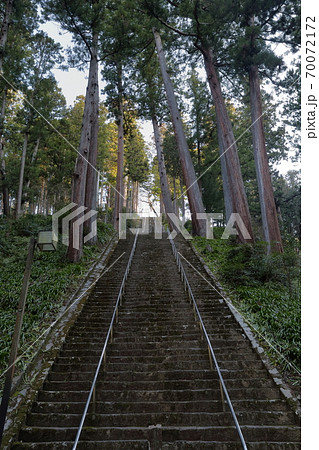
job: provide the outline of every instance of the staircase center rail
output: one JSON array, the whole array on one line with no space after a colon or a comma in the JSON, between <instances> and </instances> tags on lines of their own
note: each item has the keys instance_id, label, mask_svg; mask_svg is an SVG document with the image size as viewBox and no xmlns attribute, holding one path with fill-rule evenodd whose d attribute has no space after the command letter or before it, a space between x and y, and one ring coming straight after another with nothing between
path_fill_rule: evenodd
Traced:
<instances>
[{"instance_id":1,"label":"staircase center rail","mask_svg":"<svg viewBox=\"0 0 319 450\"><path fill-rule=\"evenodd\" d=\"M77 448L78 443L83 427L84 423L92 397L93 395L93 401L95 405L95 392L96 384L99 373L103 360L105 361L105 354L107 346L110 340L112 341L113 335L113 329L114 325L118 320L118 314L119 308L122 304L122 298L124 291L125 285L130 269L132 261L135 251L137 242L138 234L138 230L137 230L126 269L123 277L119 292L108 331L101 354L96 370L89 394L87 400L81 420L72 449L73 450Z\"/></svg>"},{"instance_id":2,"label":"staircase center rail","mask_svg":"<svg viewBox=\"0 0 319 450\"><path fill-rule=\"evenodd\" d=\"M218 375L221 388L222 401L224 405L223 396L224 396L229 407L234 423L242 445L243 449L247 450L247 446L242 433L239 423L232 404L217 360L209 337L207 331L200 313L194 296L184 268L180 258L179 253L173 240L169 234L169 239L171 243L173 254L175 258L180 274L186 290L188 291L191 303L197 316L199 321L200 327L207 342L209 353L210 359L212 358Z\"/></svg>"}]
</instances>

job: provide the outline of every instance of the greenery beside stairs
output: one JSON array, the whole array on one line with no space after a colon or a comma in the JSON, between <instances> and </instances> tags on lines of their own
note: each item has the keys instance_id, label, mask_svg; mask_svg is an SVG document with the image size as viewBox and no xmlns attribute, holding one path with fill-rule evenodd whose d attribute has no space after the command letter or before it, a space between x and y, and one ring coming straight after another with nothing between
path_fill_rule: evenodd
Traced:
<instances>
[{"instance_id":1,"label":"greenery beside stairs","mask_svg":"<svg viewBox=\"0 0 319 450\"><path fill-rule=\"evenodd\" d=\"M301 303L300 280L300 244L298 240L292 239L285 241L285 253L266 255L265 248L265 243L259 242L253 245L244 245L238 244L232 239L226 240L220 239L224 228L214 228L215 240L209 240L196 236L192 242L212 272L222 284L234 305L247 320L271 345L270 347L262 338L261 343L265 348L269 357L278 366L286 380L297 387L300 383L300 377L297 371L292 368L290 363L300 372L301 358ZM271 346L275 347L286 359L280 358L278 354Z\"/></svg>"},{"instance_id":2,"label":"greenery beside stairs","mask_svg":"<svg viewBox=\"0 0 319 450\"><path fill-rule=\"evenodd\" d=\"M113 226L98 221L98 241L96 245L85 245L84 250L84 256L80 263L71 263L65 258L66 247L60 243L56 252L42 252L36 251L32 268L20 343L20 354L26 350L56 318L61 307L65 301L85 277L88 270L104 249L107 242L109 242L114 232ZM51 228L51 217L26 215L15 221L7 219L0 219L0 375L5 370L7 363L15 321L16 310L20 295L29 239L32 234L36 234L41 229ZM37 346L30 348L18 363L16 369L16 374L23 372L35 353ZM2 386L4 378L2 377L0 381Z\"/></svg>"}]
</instances>

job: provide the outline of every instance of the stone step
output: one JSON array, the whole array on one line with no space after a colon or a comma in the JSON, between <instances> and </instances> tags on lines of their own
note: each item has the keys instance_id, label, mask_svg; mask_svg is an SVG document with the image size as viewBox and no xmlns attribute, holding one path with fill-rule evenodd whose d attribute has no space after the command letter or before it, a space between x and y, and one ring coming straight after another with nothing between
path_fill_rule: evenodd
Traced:
<instances>
[{"instance_id":1,"label":"stone step","mask_svg":"<svg viewBox=\"0 0 319 450\"><path fill-rule=\"evenodd\" d=\"M175 382L180 381L186 384L189 382L199 382L203 379L203 388L205 383L218 381L218 377L217 373L210 370L206 371L193 371L181 370L179 371L138 372L129 371L125 372L109 372L103 371L99 377L109 381L103 381L103 384L110 382L149 383L153 387L157 388L157 383L167 382ZM225 377L225 383L227 388L235 387L240 388L247 388L251 387L258 388L273 387L275 383L270 379L259 378L241 379L230 379ZM68 382L73 381L77 382L86 381L91 378L93 380L94 371L89 376L87 372L81 373L76 373L72 372L68 374ZM66 376L64 372L51 372L48 379L49 382L54 382L65 381ZM137 389L139 389L139 385L137 385Z\"/></svg>"},{"instance_id":2,"label":"stone step","mask_svg":"<svg viewBox=\"0 0 319 450\"><path fill-rule=\"evenodd\" d=\"M230 412L227 409L226 412L207 412L203 411L197 412L179 412L135 413L121 413L101 414L103 413L88 414L84 426L102 427L106 426L111 427L144 427L153 424L160 424L164 426L178 427L183 426L232 426L234 422ZM27 419L27 426L53 427L76 427L80 422L82 414L70 411L66 413L30 413ZM294 419L293 413L288 413L268 411L258 412L237 412L236 416L241 425L265 425L277 426L288 425L292 423Z\"/></svg>"},{"instance_id":3,"label":"stone step","mask_svg":"<svg viewBox=\"0 0 319 450\"><path fill-rule=\"evenodd\" d=\"M171 358L167 361L158 362L154 364L136 363L131 364L119 363L111 363L107 356L105 367L103 363L102 371L112 371L118 373L125 373L129 370L131 372L152 372L160 370L179 370L183 369L190 370L208 370L210 367L207 357L202 360L195 360L176 361ZM66 362L65 364L57 362L53 365L52 372L64 372L62 373L76 372L91 373L95 371L97 364L82 364L81 362L73 363ZM259 375L257 371L255 375Z\"/></svg>"},{"instance_id":4,"label":"stone step","mask_svg":"<svg viewBox=\"0 0 319 450\"><path fill-rule=\"evenodd\" d=\"M90 442L88 441L83 441L79 440L77 447L78 450L145 450L149 450L149 440L121 440L114 441L110 440L99 441L95 440ZM33 443L27 442L17 442L12 445L12 450L34 450L53 450L64 449L68 450L73 448L73 441L64 441L60 443L54 442L37 442Z\"/></svg>"},{"instance_id":5,"label":"stone step","mask_svg":"<svg viewBox=\"0 0 319 450\"><path fill-rule=\"evenodd\" d=\"M133 356L131 356L131 352L127 352L121 357L119 352L114 353L112 350L106 353L107 361L111 363L117 363L121 361L125 364L143 363L154 364L165 360L167 354L159 351L154 351L143 357L143 352L135 351ZM222 371L247 370L251 371L254 370L260 370L264 369L262 362L254 359L250 361L246 360L235 361L233 360L223 361L219 356L218 360L219 366ZM89 355L75 355L71 351L69 356L60 356L58 361L71 364L75 363L88 364L97 364L99 360L100 354L96 354L95 356ZM177 351L170 351L168 358L173 357L177 358L184 361L185 355ZM189 352L190 355L194 354L194 358L198 359L201 357L207 360L208 352L203 350L201 355L199 355L199 351Z\"/></svg>"},{"instance_id":6,"label":"stone step","mask_svg":"<svg viewBox=\"0 0 319 450\"><path fill-rule=\"evenodd\" d=\"M231 450L242 450L243 448L242 444L233 442L231 443L224 443L213 441L209 441L205 442L201 440L202 441L185 441L163 442L161 449L164 450ZM249 442L249 450L300 450L301 447L299 443L293 442L272 442L269 441L265 442Z\"/></svg>"},{"instance_id":7,"label":"stone step","mask_svg":"<svg viewBox=\"0 0 319 450\"><path fill-rule=\"evenodd\" d=\"M189 387L184 386L178 389L176 382L174 389L169 390L169 385L171 382L166 383L163 389L151 389L152 385L142 387L142 389L127 390L115 389L115 383L107 383L110 389L102 388L99 385L96 390L96 399L102 401L146 401L155 402L167 400L172 401L189 401L205 399L220 400L220 391L217 383L216 388L211 387L211 380L206 388L199 389L190 385L193 384L188 381ZM81 401L86 400L89 391L90 383L86 384L82 382L78 383L74 382L46 382L44 390L39 393L39 401L48 401L43 399L53 399L56 393L57 398L67 398L68 395L70 401ZM228 389L231 400L240 400L238 399L252 400L261 399L259 400L280 399L281 397L280 392L274 388L265 388L261 389L257 388L235 389ZM202 387L202 380L200 384ZM120 387L118 382L118 389Z\"/></svg>"},{"instance_id":8,"label":"stone step","mask_svg":"<svg viewBox=\"0 0 319 450\"><path fill-rule=\"evenodd\" d=\"M157 449L207 449L232 450L242 448L227 405L223 405L216 370L211 370L206 341L202 340L199 326L182 285L168 240L156 241L149 236L139 236L118 319L114 329L114 338L106 350L106 359L101 368L96 387L95 414L91 403L77 449L112 449L116 450L153 449L155 435L162 436L162 444L157 445ZM117 295L132 243L133 235L128 242L120 241L111 259L110 263L125 250L126 253L113 273L107 273L100 279L71 330L27 418L26 425L20 431L19 440L12 449L72 449L73 443L109 326ZM296 417L282 397L281 393L220 295L187 266L189 278L223 375L233 405L249 449L295 450L300 448L300 431ZM186 257L207 277L188 245L182 242ZM160 423L161 428L152 429Z\"/></svg>"},{"instance_id":9,"label":"stone step","mask_svg":"<svg viewBox=\"0 0 319 450\"><path fill-rule=\"evenodd\" d=\"M169 381L195 379L199 380L203 379L208 380L216 380L217 378L216 374L209 369L207 370L199 370L197 371L184 369L186 370L153 371L155 372L145 371L141 371L139 372L130 370L117 372L102 370L100 378L111 381L117 381L121 380L126 381L142 381L140 382L169 380ZM68 375L68 381L82 381L88 379L88 373L86 372L81 373L71 372ZM55 372L50 372L49 381L64 381L66 377L65 372ZM265 380L258 380L258 382L263 381L265 384ZM270 380L266 380L269 385ZM244 379L243 382L248 383Z\"/></svg>"},{"instance_id":10,"label":"stone step","mask_svg":"<svg viewBox=\"0 0 319 450\"><path fill-rule=\"evenodd\" d=\"M184 370L188 371L193 370L210 370L210 366L207 359L194 361L175 361L159 362L153 364L139 363L134 363L128 364L119 362L117 363L110 362L107 357L105 366L103 363L102 370L104 375L110 372L115 373L119 376L122 374L124 375L128 372L140 372L142 373L160 371L179 371ZM264 370L244 369L246 370L225 370L221 369L222 374L225 379L239 379L244 380L248 378L264 379L271 379ZM97 364L83 364L80 362L75 363L69 363L63 364L59 363L55 363L52 370L52 373L59 372L63 372L66 378L66 373L75 372L80 372L88 374L91 374L95 372ZM215 369L211 372L215 373Z\"/></svg>"},{"instance_id":11,"label":"stone step","mask_svg":"<svg viewBox=\"0 0 319 450\"><path fill-rule=\"evenodd\" d=\"M237 432L234 426L207 427L197 426L195 427L162 427L162 438L164 442L187 441L212 441L224 443L238 443L239 440ZM246 425L241 427L244 437L247 442L253 441L254 442L276 442L281 441L296 442L300 442L300 428L295 426L294 427L280 426L253 426ZM149 427L84 427L81 436L81 441L110 440L140 440L147 439L149 432ZM74 440L77 431L77 427L25 427L20 431L21 439L27 442L33 442L50 441L61 442L70 440Z\"/></svg>"},{"instance_id":12,"label":"stone step","mask_svg":"<svg viewBox=\"0 0 319 450\"><path fill-rule=\"evenodd\" d=\"M202 399L203 400L183 401L147 402L140 401L138 402L123 402L117 401L111 402L105 401L101 402L97 401L95 405L95 409L96 413L113 414L143 413L170 412L183 412L187 411L198 412L221 412L221 403L220 399L216 400L212 400ZM274 400L263 400L257 399L252 401L244 400L233 400L232 403L236 413L238 414L242 411L248 411L252 414L256 412L268 412L266 411L285 413L287 412L287 405L285 401L280 399ZM71 411L74 413L83 413L86 401L69 401L64 395L64 402L62 397L57 401L53 397L53 401L37 401L34 405L33 412L40 413L48 412L51 413L67 413ZM93 410L91 404L89 411Z\"/></svg>"}]
</instances>

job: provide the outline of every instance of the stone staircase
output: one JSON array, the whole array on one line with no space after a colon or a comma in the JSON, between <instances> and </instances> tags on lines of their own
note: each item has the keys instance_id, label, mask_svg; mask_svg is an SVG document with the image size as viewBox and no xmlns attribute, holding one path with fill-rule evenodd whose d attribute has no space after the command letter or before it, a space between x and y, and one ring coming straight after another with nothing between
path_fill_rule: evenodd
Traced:
<instances>
[{"instance_id":1,"label":"stone staircase","mask_svg":"<svg viewBox=\"0 0 319 450\"><path fill-rule=\"evenodd\" d=\"M242 448L227 405L224 413L217 374L211 369L207 349L185 292L167 239L154 240L153 236L139 236L122 306L114 333L114 339L107 349L107 356L98 378L94 411L91 403L77 449L149 449L153 450L184 449L238 449ZM65 343L26 420L13 449L71 449L73 444L110 321L119 288L133 242L131 236L128 241L120 240L109 264L125 251L124 257L99 281L66 339ZM269 449L284 450L300 448L300 429L295 416L255 350L221 297L221 296L184 263L224 377L227 388L249 449ZM203 267L186 242L178 239L178 250L204 274Z\"/></svg>"}]
</instances>

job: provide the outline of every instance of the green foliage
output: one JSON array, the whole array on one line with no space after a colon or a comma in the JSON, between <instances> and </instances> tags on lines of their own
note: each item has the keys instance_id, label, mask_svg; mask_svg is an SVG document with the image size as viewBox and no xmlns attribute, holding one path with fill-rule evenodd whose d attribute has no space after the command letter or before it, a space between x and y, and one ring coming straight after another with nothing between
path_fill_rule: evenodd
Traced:
<instances>
[{"instance_id":1,"label":"green foliage","mask_svg":"<svg viewBox=\"0 0 319 450\"><path fill-rule=\"evenodd\" d=\"M266 255L266 245L262 241L252 245L241 245L233 242L220 239L208 240L204 238L196 237L193 242L195 246L204 258L212 271L225 285L234 304L248 321L290 362L300 368L301 347L300 342L301 303L300 284L300 259L298 242L294 240L285 242L285 253ZM266 349L277 363L282 363L277 354L270 347ZM222 233L223 229L214 228L214 233L216 237Z\"/></svg>"},{"instance_id":2,"label":"green foliage","mask_svg":"<svg viewBox=\"0 0 319 450\"><path fill-rule=\"evenodd\" d=\"M12 228L18 236L25 236L36 235L39 230L51 229L52 225L51 217L49 216L36 215L36 216L30 214L26 214L17 220L12 222Z\"/></svg>"},{"instance_id":3,"label":"green foliage","mask_svg":"<svg viewBox=\"0 0 319 450\"><path fill-rule=\"evenodd\" d=\"M66 247L60 244L56 252L35 252L32 268L20 343L20 354L27 350L23 359L18 364L18 371L22 371L32 357L37 347L28 348L49 326L55 319L65 300L77 287L94 260L100 253L103 245L107 243L114 232L113 227L109 224L98 222L98 242L96 246L89 245L84 247L84 256L80 263L76 264L69 263L65 257ZM20 295L30 234L36 234L38 230L46 228L51 224L51 217L26 215L16 221L0 219L0 374L6 367L14 327L16 310Z\"/></svg>"}]
</instances>

